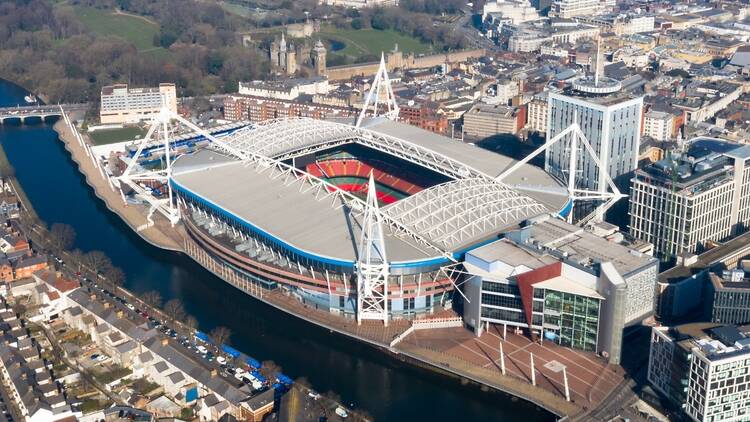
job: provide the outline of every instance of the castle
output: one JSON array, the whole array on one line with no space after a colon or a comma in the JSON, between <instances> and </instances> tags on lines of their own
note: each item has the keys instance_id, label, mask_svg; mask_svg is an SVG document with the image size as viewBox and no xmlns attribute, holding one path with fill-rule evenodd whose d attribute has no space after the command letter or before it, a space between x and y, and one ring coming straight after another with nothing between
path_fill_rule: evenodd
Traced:
<instances>
[{"instance_id":1,"label":"castle","mask_svg":"<svg viewBox=\"0 0 750 422\"><path fill-rule=\"evenodd\" d=\"M280 40L275 40L271 43L269 51L271 65L272 69L287 75L294 75L301 66L308 65L313 69L315 75L320 76L324 76L327 70L326 61L327 50L320 40L316 41L311 49L305 42L295 46L292 42L286 43L285 36L283 32Z\"/></svg>"}]
</instances>

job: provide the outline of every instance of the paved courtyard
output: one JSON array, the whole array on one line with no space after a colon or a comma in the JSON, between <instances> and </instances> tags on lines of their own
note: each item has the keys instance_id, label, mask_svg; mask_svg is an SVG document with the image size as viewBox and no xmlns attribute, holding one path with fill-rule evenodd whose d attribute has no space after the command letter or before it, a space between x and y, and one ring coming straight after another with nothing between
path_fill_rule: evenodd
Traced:
<instances>
[{"instance_id":1,"label":"paved courtyard","mask_svg":"<svg viewBox=\"0 0 750 422\"><path fill-rule=\"evenodd\" d=\"M531 384L531 354L533 354L537 386L565 398L562 367L566 367L571 400L583 409L589 409L601 402L623 379L624 372L620 366L607 364L603 359L592 353L575 350L546 341L541 344L533 342L523 333L514 333L510 326L507 331L507 338L503 340L503 327L494 325L480 337L461 327L414 331L403 342L409 345L445 354L490 371L497 376L501 376L500 348L501 342L505 357L506 375Z\"/></svg>"}]
</instances>

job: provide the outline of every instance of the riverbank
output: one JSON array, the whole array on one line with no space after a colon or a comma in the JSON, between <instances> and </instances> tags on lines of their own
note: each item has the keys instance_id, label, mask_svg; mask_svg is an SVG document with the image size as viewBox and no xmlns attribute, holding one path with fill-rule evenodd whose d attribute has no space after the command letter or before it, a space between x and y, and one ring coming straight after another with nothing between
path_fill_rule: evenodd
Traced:
<instances>
[{"instance_id":1,"label":"riverbank","mask_svg":"<svg viewBox=\"0 0 750 422\"><path fill-rule=\"evenodd\" d=\"M134 205L129 205L123 202L122 198L116 190L111 187L109 183L99 170L95 167L87 152L79 142L69 126L65 123L65 119L61 119L53 127L68 152L80 171L84 176L88 185L93 189L97 197L102 200L108 209L120 217L129 227L146 241L154 246L171 251L182 252L182 235L179 230L174 228L157 213L153 215L154 225L149 226L145 210L140 210ZM147 227L139 231L138 227Z\"/></svg>"}]
</instances>

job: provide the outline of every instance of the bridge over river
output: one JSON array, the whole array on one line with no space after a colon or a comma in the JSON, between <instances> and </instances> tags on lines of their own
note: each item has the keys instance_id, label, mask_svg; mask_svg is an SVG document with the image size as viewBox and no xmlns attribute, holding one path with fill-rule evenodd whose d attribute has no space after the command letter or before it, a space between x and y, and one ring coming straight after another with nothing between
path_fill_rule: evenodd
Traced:
<instances>
[{"instance_id":1,"label":"bridge over river","mask_svg":"<svg viewBox=\"0 0 750 422\"><path fill-rule=\"evenodd\" d=\"M19 120L23 124L27 118L37 118L43 121L50 117L61 117L63 107L66 112L79 111L86 111L89 107L89 103L72 103L70 104L48 105L36 105L9 107L4 107L0 108L0 124L4 124L6 120Z\"/></svg>"}]
</instances>

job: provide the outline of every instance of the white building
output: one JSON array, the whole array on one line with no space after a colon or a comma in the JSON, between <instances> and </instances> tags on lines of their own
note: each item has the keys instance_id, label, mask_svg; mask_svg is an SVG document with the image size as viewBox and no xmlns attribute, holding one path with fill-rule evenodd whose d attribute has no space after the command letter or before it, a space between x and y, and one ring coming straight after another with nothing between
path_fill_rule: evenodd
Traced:
<instances>
[{"instance_id":1,"label":"white building","mask_svg":"<svg viewBox=\"0 0 750 422\"><path fill-rule=\"evenodd\" d=\"M561 18L571 18L579 16L587 16L602 13L606 11L611 10L614 5L614 0L554 0L548 15Z\"/></svg>"},{"instance_id":2,"label":"white building","mask_svg":"<svg viewBox=\"0 0 750 422\"><path fill-rule=\"evenodd\" d=\"M102 87L101 93L100 120L101 124L112 124L135 123L150 119L159 112L162 107L167 106L172 112L177 112L176 89L174 84L165 83L156 88L129 88L127 84L120 84Z\"/></svg>"},{"instance_id":3,"label":"white building","mask_svg":"<svg viewBox=\"0 0 750 422\"><path fill-rule=\"evenodd\" d=\"M520 91L519 86L519 82L515 80L506 79L504 80L499 80L495 85L495 100L500 103L504 105L508 105L513 98L518 95Z\"/></svg>"},{"instance_id":4,"label":"white building","mask_svg":"<svg viewBox=\"0 0 750 422\"><path fill-rule=\"evenodd\" d=\"M575 117L602 165L606 169L613 180L622 175L631 172L636 168L640 143L641 121L643 102L643 97L633 98L616 92L600 95L580 95L572 90L567 93L550 92L548 100L549 113L547 131L547 139L551 139L572 124ZM581 149L578 154L578 177L576 183L577 187L593 190L607 190L606 178L589 154ZM562 140L546 150L545 169L563 180L568 180L570 140ZM592 89L607 89L603 82L598 88L591 85ZM607 84L616 84L608 79Z\"/></svg>"},{"instance_id":5,"label":"white building","mask_svg":"<svg viewBox=\"0 0 750 422\"><path fill-rule=\"evenodd\" d=\"M673 115L669 113L652 110L644 115L644 135L659 141L667 141L671 139L673 135L674 117Z\"/></svg>"},{"instance_id":6,"label":"white building","mask_svg":"<svg viewBox=\"0 0 750 422\"><path fill-rule=\"evenodd\" d=\"M691 419L698 422L714 422L745 421L750 413L750 379L747 375L750 371L750 335L740 331L736 326L719 326L708 324L690 324L677 327L653 327L647 379L655 389L666 397L672 409L683 412Z\"/></svg>"},{"instance_id":7,"label":"white building","mask_svg":"<svg viewBox=\"0 0 750 422\"><path fill-rule=\"evenodd\" d=\"M340 6L350 8L356 8L356 9L368 7L398 6L398 0L319 0L319 4L323 5L334 6Z\"/></svg>"},{"instance_id":8,"label":"white building","mask_svg":"<svg viewBox=\"0 0 750 422\"><path fill-rule=\"evenodd\" d=\"M513 52L531 52L540 51L543 46L550 46L568 43L575 44L579 39L588 38L592 39L597 37L600 32L600 28L592 25L575 23L575 22L563 24L549 24L549 22L539 21L516 25L507 24L502 27L503 36L508 39L508 43L507 50Z\"/></svg>"},{"instance_id":9,"label":"white building","mask_svg":"<svg viewBox=\"0 0 750 422\"><path fill-rule=\"evenodd\" d=\"M750 147L712 139L699 138L690 142L686 152L667 158L637 171L631 182L630 207L630 234L639 239L653 243L656 253L662 256L674 257L686 253L700 252L707 241L720 241L737 234L750 223Z\"/></svg>"},{"instance_id":10,"label":"white building","mask_svg":"<svg viewBox=\"0 0 750 422\"><path fill-rule=\"evenodd\" d=\"M279 81L262 81L258 80L249 82L239 82L239 94L257 97L274 99L291 101L297 99L301 94L314 95L323 95L328 94L330 88L327 77L314 77L313 78L297 79L291 79Z\"/></svg>"},{"instance_id":11,"label":"white building","mask_svg":"<svg viewBox=\"0 0 750 422\"><path fill-rule=\"evenodd\" d=\"M483 22L487 20L489 16L493 14L497 15L509 23L514 24L518 24L529 21L540 19L538 11L525 0L498 0L493 2L487 2L483 7Z\"/></svg>"},{"instance_id":12,"label":"white building","mask_svg":"<svg viewBox=\"0 0 750 422\"><path fill-rule=\"evenodd\" d=\"M547 129L548 111L548 103L546 98L535 98L527 104L527 127L530 131L542 133L546 133Z\"/></svg>"}]
</instances>

